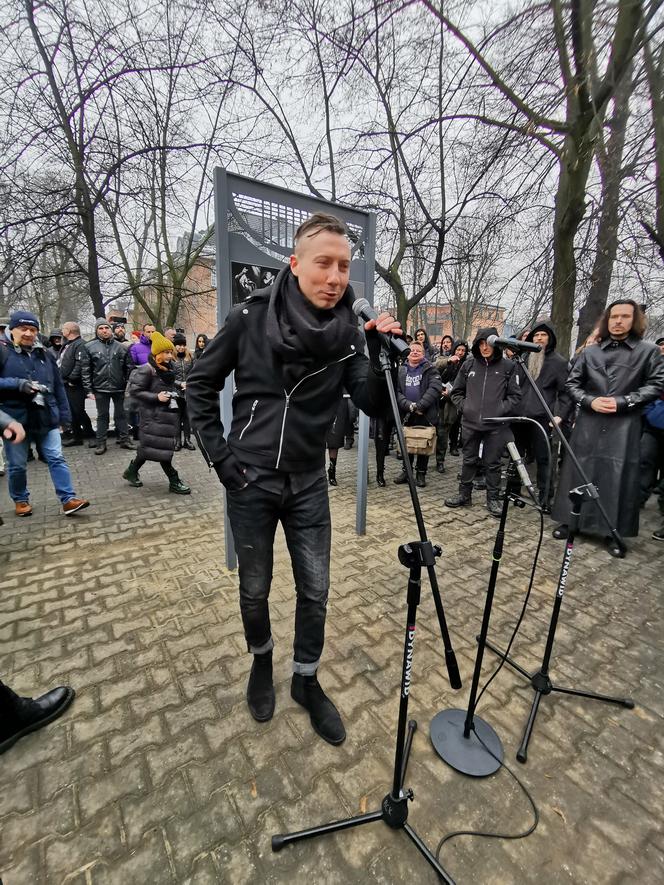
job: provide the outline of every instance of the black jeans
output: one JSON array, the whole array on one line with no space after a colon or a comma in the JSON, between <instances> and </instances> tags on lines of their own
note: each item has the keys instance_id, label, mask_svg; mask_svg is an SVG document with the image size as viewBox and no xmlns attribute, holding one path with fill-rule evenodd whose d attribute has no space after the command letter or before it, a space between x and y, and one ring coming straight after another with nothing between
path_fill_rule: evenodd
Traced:
<instances>
[{"instance_id":1,"label":"black jeans","mask_svg":"<svg viewBox=\"0 0 664 885\"><path fill-rule=\"evenodd\" d=\"M392 418L379 417L375 419L374 428L374 437L376 464L377 473L383 474L384 470L385 458L389 450L391 435L394 429L394 422Z\"/></svg>"},{"instance_id":2,"label":"black jeans","mask_svg":"<svg viewBox=\"0 0 664 885\"><path fill-rule=\"evenodd\" d=\"M186 442L190 439L191 432L187 409L186 401L183 397L179 397L176 401L178 406L180 424L179 431L179 435L183 435Z\"/></svg>"},{"instance_id":3,"label":"black jeans","mask_svg":"<svg viewBox=\"0 0 664 885\"><path fill-rule=\"evenodd\" d=\"M288 483L281 494L271 493L251 484L239 491L227 490L228 510L238 558L240 586L240 605L245 635L249 652L264 653L273 648L268 602L273 570L273 546L277 523L281 522L290 554L296 593L293 672L308 676L315 673L323 650L327 600L328 598L331 527L326 477L321 476L310 486L297 494L293 494Z\"/></svg>"},{"instance_id":4,"label":"black jeans","mask_svg":"<svg viewBox=\"0 0 664 885\"><path fill-rule=\"evenodd\" d=\"M87 436L92 436L94 432L90 418L85 409L85 392L82 387L65 385L65 389L71 412L71 428L73 439L80 440Z\"/></svg>"},{"instance_id":5,"label":"black jeans","mask_svg":"<svg viewBox=\"0 0 664 885\"><path fill-rule=\"evenodd\" d=\"M485 470L487 498L495 498L500 492L501 458L502 452L506 444L512 437L502 428L496 430L486 431L470 429L464 425L463 430L463 461L461 473L460 492L466 494L469 498L472 493L473 482L480 462L480 446L482 446L482 453L481 460Z\"/></svg>"},{"instance_id":6,"label":"black jeans","mask_svg":"<svg viewBox=\"0 0 664 885\"><path fill-rule=\"evenodd\" d=\"M126 415L124 409L124 391L110 393L98 392L95 391L95 397L97 412L97 425L96 436L99 443L106 441L108 432L110 411L110 403L112 399L114 409L114 420L116 431L118 438L123 440L128 438L128 424Z\"/></svg>"}]
</instances>

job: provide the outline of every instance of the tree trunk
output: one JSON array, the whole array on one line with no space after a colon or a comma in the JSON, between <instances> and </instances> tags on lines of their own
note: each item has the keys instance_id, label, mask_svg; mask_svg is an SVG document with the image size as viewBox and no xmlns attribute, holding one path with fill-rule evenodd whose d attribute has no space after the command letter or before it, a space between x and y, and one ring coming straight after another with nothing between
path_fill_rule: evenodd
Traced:
<instances>
[{"instance_id":1,"label":"tree trunk","mask_svg":"<svg viewBox=\"0 0 664 885\"><path fill-rule=\"evenodd\" d=\"M564 355L570 352L576 284L576 262L574 248L575 238L586 209L585 200L586 186L593 154L592 146L583 138L572 132L566 136L560 164L560 174L555 200L553 243L554 256L552 318L556 331L559 351ZM579 131L587 131L587 123L579 121Z\"/></svg>"},{"instance_id":2,"label":"tree trunk","mask_svg":"<svg viewBox=\"0 0 664 885\"><path fill-rule=\"evenodd\" d=\"M633 88L633 80L630 69L618 86L614 102L614 113L611 123L611 132L605 150L598 149L597 160L602 182L601 213L597 237L597 248L593 269L591 286L586 300L579 313L579 327L576 346L583 344L603 312L607 302L618 245L620 194L622 179L622 162L627 122L629 115L629 101Z\"/></svg>"}]
</instances>

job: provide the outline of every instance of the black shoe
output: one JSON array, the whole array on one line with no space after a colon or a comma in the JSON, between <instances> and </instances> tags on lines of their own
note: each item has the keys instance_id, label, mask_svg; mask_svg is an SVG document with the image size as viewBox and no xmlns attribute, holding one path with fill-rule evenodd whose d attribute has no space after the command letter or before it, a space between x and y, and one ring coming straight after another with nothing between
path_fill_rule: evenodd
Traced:
<instances>
[{"instance_id":1,"label":"black shoe","mask_svg":"<svg viewBox=\"0 0 664 885\"><path fill-rule=\"evenodd\" d=\"M384 487L387 485L386 484L383 471L379 471L376 475L376 481L378 486L380 487Z\"/></svg>"},{"instance_id":2,"label":"black shoe","mask_svg":"<svg viewBox=\"0 0 664 885\"><path fill-rule=\"evenodd\" d=\"M393 480L394 484L403 484L407 483L407 475L405 470L401 470L403 471Z\"/></svg>"},{"instance_id":3,"label":"black shoe","mask_svg":"<svg viewBox=\"0 0 664 885\"><path fill-rule=\"evenodd\" d=\"M436 469L439 474L444 474L445 472L445 466L443 462L440 462L436 464Z\"/></svg>"},{"instance_id":4,"label":"black shoe","mask_svg":"<svg viewBox=\"0 0 664 885\"><path fill-rule=\"evenodd\" d=\"M118 444L122 449L134 451L138 447L127 437L119 439Z\"/></svg>"},{"instance_id":5,"label":"black shoe","mask_svg":"<svg viewBox=\"0 0 664 885\"><path fill-rule=\"evenodd\" d=\"M106 443L102 442L97 445L95 449L95 455L102 455L106 453L107 449Z\"/></svg>"},{"instance_id":6,"label":"black shoe","mask_svg":"<svg viewBox=\"0 0 664 885\"><path fill-rule=\"evenodd\" d=\"M560 540L568 538L568 526L565 524L560 524L552 531L552 535L555 539Z\"/></svg>"},{"instance_id":7,"label":"black shoe","mask_svg":"<svg viewBox=\"0 0 664 885\"><path fill-rule=\"evenodd\" d=\"M342 744L346 737L346 732L338 710L322 690L316 675L306 676L298 674L293 674L291 688L291 697L308 710L314 731L327 742L333 745Z\"/></svg>"},{"instance_id":8,"label":"black shoe","mask_svg":"<svg viewBox=\"0 0 664 885\"><path fill-rule=\"evenodd\" d=\"M197 448L196 447L194 443L192 443L190 438L185 438L183 443L183 447L188 450L193 451Z\"/></svg>"},{"instance_id":9,"label":"black shoe","mask_svg":"<svg viewBox=\"0 0 664 885\"><path fill-rule=\"evenodd\" d=\"M272 650L263 654L254 654L252 666L247 688L247 703L252 716L256 721L263 722L270 720L274 714L275 704L275 695L273 683Z\"/></svg>"},{"instance_id":10,"label":"black shoe","mask_svg":"<svg viewBox=\"0 0 664 885\"><path fill-rule=\"evenodd\" d=\"M348 450L352 449L354 443L354 439L352 438L346 438L344 441L343 449Z\"/></svg>"},{"instance_id":11,"label":"black shoe","mask_svg":"<svg viewBox=\"0 0 664 885\"><path fill-rule=\"evenodd\" d=\"M3 710L3 716L0 722L0 754L4 753L22 737L48 724L60 716L69 707L75 696L75 691L69 687L58 687L35 699L20 697L0 682L0 705Z\"/></svg>"},{"instance_id":12,"label":"black shoe","mask_svg":"<svg viewBox=\"0 0 664 885\"><path fill-rule=\"evenodd\" d=\"M487 502L486 506L488 511L491 515L495 517L500 518L502 514L502 506L498 499L494 497L487 497Z\"/></svg>"},{"instance_id":13,"label":"black shoe","mask_svg":"<svg viewBox=\"0 0 664 885\"><path fill-rule=\"evenodd\" d=\"M426 487L426 471L416 470L416 486L420 488Z\"/></svg>"},{"instance_id":14,"label":"black shoe","mask_svg":"<svg viewBox=\"0 0 664 885\"><path fill-rule=\"evenodd\" d=\"M652 539L659 541L664 541L664 522L659 529L652 533Z\"/></svg>"},{"instance_id":15,"label":"black shoe","mask_svg":"<svg viewBox=\"0 0 664 885\"><path fill-rule=\"evenodd\" d=\"M471 496L460 491L455 497L447 499L444 502L445 506L452 508L464 507L473 505Z\"/></svg>"},{"instance_id":16,"label":"black shoe","mask_svg":"<svg viewBox=\"0 0 664 885\"><path fill-rule=\"evenodd\" d=\"M627 551L625 547L618 545L612 536L605 537L605 544L608 551L611 556L615 558L625 558Z\"/></svg>"},{"instance_id":17,"label":"black shoe","mask_svg":"<svg viewBox=\"0 0 664 885\"><path fill-rule=\"evenodd\" d=\"M450 447L449 452L451 456L458 457L460 453L458 449L456 448L451 448Z\"/></svg>"},{"instance_id":18,"label":"black shoe","mask_svg":"<svg viewBox=\"0 0 664 885\"><path fill-rule=\"evenodd\" d=\"M330 462L328 469L328 479L329 485L335 487L338 485L336 477L336 462Z\"/></svg>"},{"instance_id":19,"label":"black shoe","mask_svg":"<svg viewBox=\"0 0 664 885\"><path fill-rule=\"evenodd\" d=\"M71 438L66 440L62 441L62 447L66 447L81 446L84 444L82 439Z\"/></svg>"},{"instance_id":20,"label":"black shoe","mask_svg":"<svg viewBox=\"0 0 664 885\"><path fill-rule=\"evenodd\" d=\"M182 447L182 443L178 440L175 444L174 449L174 451L178 452L181 451Z\"/></svg>"}]
</instances>

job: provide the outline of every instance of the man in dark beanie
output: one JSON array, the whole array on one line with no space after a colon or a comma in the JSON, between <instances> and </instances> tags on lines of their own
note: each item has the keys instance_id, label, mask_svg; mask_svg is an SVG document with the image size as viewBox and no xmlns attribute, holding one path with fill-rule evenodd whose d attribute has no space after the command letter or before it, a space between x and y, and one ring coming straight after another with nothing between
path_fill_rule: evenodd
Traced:
<instances>
[{"instance_id":1,"label":"man in dark beanie","mask_svg":"<svg viewBox=\"0 0 664 885\"><path fill-rule=\"evenodd\" d=\"M86 344L85 352L87 356L82 368L84 389L94 394L97 411L97 422L95 455L103 455L106 451L107 438L110 418L110 404L113 403L117 443L123 448L131 450L136 448L129 438L128 422L124 407L124 394L129 375L133 367L128 351L122 344L115 339L109 322L104 318L98 318L95 324L96 338Z\"/></svg>"},{"instance_id":2,"label":"man in dark beanie","mask_svg":"<svg viewBox=\"0 0 664 885\"><path fill-rule=\"evenodd\" d=\"M69 516L89 506L89 501L77 497L74 491L70 472L62 452L60 426L71 421L70 410L63 383L53 355L43 347L38 337L39 322L35 315L27 311L15 311L10 318L8 331L0 341L0 397L5 411L24 426L28 438L16 446L4 441L8 470L9 493L15 504L16 517L26 517L32 514L27 485L27 461L29 441L34 441L47 464L51 478L65 515Z\"/></svg>"},{"instance_id":3,"label":"man in dark beanie","mask_svg":"<svg viewBox=\"0 0 664 885\"><path fill-rule=\"evenodd\" d=\"M331 530L325 462L325 439L345 387L355 404L369 415L379 415L388 404L385 380L379 365L380 343L375 331L400 333L400 325L387 313L365 324L371 360L364 356L364 340L351 307L355 295L349 285L351 252L345 224L333 215L317 213L304 222L295 234L294 255L269 288L256 291L230 312L223 326L194 365L187 382L189 417L203 453L223 484L239 562L240 606L248 650L254 657L247 690L248 709L257 721L270 720L276 707L271 667L273 643L268 604L273 565L273 544L277 524L281 521L289 548L296 588L295 631L291 696L308 711L315 731L332 745L343 743L346 733L339 713L318 682L317 673L323 648L328 589ZM232 426L224 430L220 422L219 392L233 370L237 391L234 397Z\"/></svg>"},{"instance_id":4,"label":"man in dark beanie","mask_svg":"<svg viewBox=\"0 0 664 885\"><path fill-rule=\"evenodd\" d=\"M572 409L571 399L566 389L568 370L567 360L556 352L557 339L551 319L538 319L526 337L527 341L540 345L542 351L529 353L526 360L529 371L553 415L556 423L560 424L569 420ZM528 461L535 460L537 467L537 484L540 504L546 512L550 512L553 499L553 471L550 471L548 448L544 434L532 423L516 423L511 426L518 450ZM552 429L539 399L520 368L518 370L522 394L518 414L536 420L550 441ZM521 489L518 475L512 482L512 489L518 493ZM550 481L547 489L547 477Z\"/></svg>"},{"instance_id":5,"label":"man in dark beanie","mask_svg":"<svg viewBox=\"0 0 664 885\"><path fill-rule=\"evenodd\" d=\"M599 325L599 343L586 347L580 354L569 375L566 388L579 409L570 444L589 480L597 486L601 500L613 527L624 537L638 536L640 492L640 442L643 408L657 398L664 387L664 358L655 343L642 341L647 323L640 306L630 299L621 299L607 306ZM553 531L554 538L567 538L570 509L569 491L584 482L569 458L564 458L553 513L554 519L560 523ZM604 537L610 555L622 559L624 552L611 537L599 510L591 500L582 505L579 527L580 532Z\"/></svg>"}]
</instances>

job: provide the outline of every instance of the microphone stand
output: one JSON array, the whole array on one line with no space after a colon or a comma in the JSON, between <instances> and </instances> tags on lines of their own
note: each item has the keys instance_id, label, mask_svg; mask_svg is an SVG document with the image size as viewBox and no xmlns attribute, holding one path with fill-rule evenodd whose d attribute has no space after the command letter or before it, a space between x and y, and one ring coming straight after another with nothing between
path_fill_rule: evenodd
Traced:
<instances>
[{"instance_id":1,"label":"microphone stand","mask_svg":"<svg viewBox=\"0 0 664 885\"><path fill-rule=\"evenodd\" d=\"M418 724L413 720L407 721L409 695L412 679L417 610L420 600L422 567L427 570L438 617L445 650L445 657L450 685L456 689L461 687L459 672L446 623L435 572L435 561L443 551L428 540L411 466L409 461L392 378L390 354L387 343L383 340L381 350L381 366L386 382L414 510L420 537L419 541L401 545L398 551L399 563L409 569L407 592L407 608L399 707L392 787L382 801L380 809L361 815L335 821L288 834L275 834L272 838L272 850L277 853L287 844L382 820L392 829L403 829L414 844L443 882L454 885L454 881L445 870L417 833L408 823L408 802L414 799L413 790L404 788L413 737Z\"/></svg>"},{"instance_id":2,"label":"microphone stand","mask_svg":"<svg viewBox=\"0 0 664 885\"><path fill-rule=\"evenodd\" d=\"M521 368L557 435L567 455L583 480L583 484L569 491L571 510L567 540L556 590L543 658L539 669L532 674L527 671L488 640L484 644L513 669L530 682L535 694L520 746L515 757L521 764L527 761L528 746L542 697L555 692L597 700L631 709L635 706L633 699L600 694L583 689L575 689L554 684L548 674L554 641L562 602L568 579L575 538L578 531L581 508L584 501L592 500L599 510L616 543L625 551L625 544L616 529L612 527L611 521L602 503L596 486L591 483L567 440L555 421L546 401L529 371L522 354L517 352L514 358ZM508 418L490 419L497 423L524 420ZM549 463L549 477L553 467Z\"/></svg>"},{"instance_id":3,"label":"microphone stand","mask_svg":"<svg viewBox=\"0 0 664 885\"><path fill-rule=\"evenodd\" d=\"M432 719L430 727L430 738L435 750L444 761L459 772L475 777L483 777L494 773L502 764L504 754L502 742L493 728L483 719L475 715L477 694L497 578L502 556L506 524L510 501L523 508L527 505L517 494L506 491L504 498L493 550L492 564L483 615L467 710L449 709L441 711ZM507 476L509 489L509 480L516 475L515 464L510 460Z\"/></svg>"}]
</instances>

